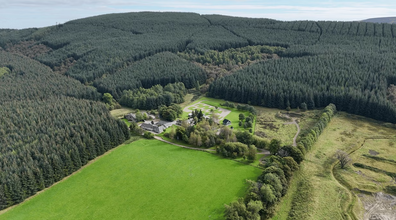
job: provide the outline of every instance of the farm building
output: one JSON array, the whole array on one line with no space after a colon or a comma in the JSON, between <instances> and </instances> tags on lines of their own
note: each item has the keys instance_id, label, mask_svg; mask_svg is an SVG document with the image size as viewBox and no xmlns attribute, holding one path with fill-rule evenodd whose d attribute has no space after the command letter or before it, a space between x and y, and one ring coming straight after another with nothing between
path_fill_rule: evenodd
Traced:
<instances>
[{"instance_id":1,"label":"farm building","mask_svg":"<svg viewBox=\"0 0 396 220\"><path fill-rule=\"evenodd\" d=\"M162 125L154 125L150 123L142 123L140 127L145 130L150 131L157 133L162 133L163 131L166 127Z\"/></svg>"},{"instance_id":2,"label":"farm building","mask_svg":"<svg viewBox=\"0 0 396 220\"><path fill-rule=\"evenodd\" d=\"M126 115L123 117L129 121L136 121L136 114L130 113Z\"/></svg>"},{"instance_id":3,"label":"farm building","mask_svg":"<svg viewBox=\"0 0 396 220\"><path fill-rule=\"evenodd\" d=\"M227 125L225 126L231 125L231 121L227 119L224 119L223 121L223 125Z\"/></svg>"}]
</instances>

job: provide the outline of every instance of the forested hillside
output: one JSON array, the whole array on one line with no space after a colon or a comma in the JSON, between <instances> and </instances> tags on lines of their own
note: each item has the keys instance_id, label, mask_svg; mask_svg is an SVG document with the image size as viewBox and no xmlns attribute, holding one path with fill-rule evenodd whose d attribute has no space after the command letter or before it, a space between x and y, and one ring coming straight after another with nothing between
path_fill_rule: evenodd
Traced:
<instances>
[{"instance_id":1,"label":"forested hillside","mask_svg":"<svg viewBox=\"0 0 396 220\"><path fill-rule=\"evenodd\" d=\"M0 45L7 51L15 53L23 53L50 67L55 71L78 80L83 84L92 85L101 93L110 92L119 102L124 91L137 89L143 87L147 89L158 84L164 86L170 83L183 82L186 88L193 88L206 82L203 91L209 90L209 95L235 101L280 108L290 107L294 108L305 102L311 107L324 107L333 101L339 109L385 121L396 122L396 109L393 103L387 100L387 89L391 84L395 84L396 75L393 70L396 47L396 25L359 22L300 21L286 22L269 19L258 19L188 13L163 13L141 12L105 15L76 20L55 26L40 29L10 30L0 30ZM241 50L240 54L229 57L225 61L223 54L211 52L216 50L222 52L234 48L243 48L247 46L275 46L286 49L276 50L274 57L282 57L278 60L255 62L246 68L243 64L247 58L252 57L251 50ZM229 73L213 76L213 72L219 72L223 68L233 69L230 65L240 64L239 71L234 74ZM203 69L187 61L192 61L211 66ZM35 55L26 52L29 48L41 51ZM84 98L96 99L91 94Z\"/></svg>"},{"instance_id":2,"label":"forested hillside","mask_svg":"<svg viewBox=\"0 0 396 220\"><path fill-rule=\"evenodd\" d=\"M1 106L0 143L0 207L4 208L18 202L76 170L90 159L121 143L129 136L124 124L110 117L108 110L100 102L103 93L110 93L117 101L133 107L154 108L160 104L169 105L173 102L181 102L186 89L197 88L211 96L238 102L277 108L296 107L306 104L310 108L322 108L333 102L341 110L389 122L396 123L396 106L386 96L394 100L395 94L387 94L396 82L396 25L359 22L300 21L286 22L269 19L257 19L187 13L166 13L141 12L137 13L110 14L71 21L51 27L19 30L0 30L0 102Z\"/></svg>"},{"instance_id":3,"label":"forested hillside","mask_svg":"<svg viewBox=\"0 0 396 220\"><path fill-rule=\"evenodd\" d=\"M60 180L78 169L90 160L112 148L122 143L129 138L129 131L124 123L111 117L104 104L95 101L100 99L101 95L93 88L84 86L76 80L53 73L49 67L29 58L0 51L0 67L1 72L0 81L0 193L0 209L19 203L28 197Z\"/></svg>"}]
</instances>

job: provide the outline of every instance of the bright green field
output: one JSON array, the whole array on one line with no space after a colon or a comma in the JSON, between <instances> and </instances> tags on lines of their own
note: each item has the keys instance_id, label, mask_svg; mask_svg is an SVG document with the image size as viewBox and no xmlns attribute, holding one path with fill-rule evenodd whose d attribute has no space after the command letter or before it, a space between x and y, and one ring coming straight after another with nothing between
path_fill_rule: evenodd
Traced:
<instances>
[{"instance_id":1,"label":"bright green field","mask_svg":"<svg viewBox=\"0 0 396 220\"><path fill-rule=\"evenodd\" d=\"M43 220L48 219L148 219L221 219L224 209L224 205L243 195L246 188L245 179L255 179L261 173L259 169L206 153L181 148L154 140L140 140L127 145L121 146L104 156L74 175L28 201L21 204L1 215L0 219L10 220L15 219Z\"/></svg>"}]
</instances>

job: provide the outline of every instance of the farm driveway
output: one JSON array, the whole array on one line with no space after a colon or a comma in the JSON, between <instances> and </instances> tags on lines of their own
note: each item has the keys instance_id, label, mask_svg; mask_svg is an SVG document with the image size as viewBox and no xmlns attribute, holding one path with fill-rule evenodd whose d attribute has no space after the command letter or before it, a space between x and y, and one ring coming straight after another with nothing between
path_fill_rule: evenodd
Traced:
<instances>
[{"instance_id":1,"label":"farm driveway","mask_svg":"<svg viewBox=\"0 0 396 220\"><path fill-rule=\"evenodd\" d=\"M192 105L186 106L183 111L186 112L191 112L191 109L188 108L194 107L194 109L198 109L202 108L199 106L206 106L211 109L215 109L215 107L213 106L202 103L202 101L197 103L196 103ZM230 112L231 114L231 111L223 108L218 107L220 108L216 109L222 112L219 115L219 120L221 120L225 118Z\"/></svg>"}]
</instances>

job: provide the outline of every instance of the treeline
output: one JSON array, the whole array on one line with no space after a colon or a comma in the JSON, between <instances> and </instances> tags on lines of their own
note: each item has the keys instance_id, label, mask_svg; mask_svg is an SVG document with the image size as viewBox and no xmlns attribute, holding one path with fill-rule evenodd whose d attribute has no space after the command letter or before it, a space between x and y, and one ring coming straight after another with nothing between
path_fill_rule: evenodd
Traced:
<instances>
[{"instance_id":1,"label":"treeline","mask_svg":"<svg viewBox=\"0 0 396 220\"><path fill-rule=\"evenodd\" d=\"M184 97L187 93L187 90L182 82L178 82L180 83L169 84L164 87L157 85L152 87L148 89L141 88L133 90L124 90L124 92L120 99L119 103L124 106L130 107L136 109L143 109L147 110L156 109L160 106L163 105L169 106L173 103L180 103L184 102Z\"/></svg>"},{"instance_id":2,"label":"treeline","mask_svg":"<svg viewBox=\"0 0 396 220\"><path fill-rule=\"evenodd\" d=\"M299 166L292 157L271 156L266 162L264 171L259 177L257 181L246 181L249 185L248 189L244 198L240 198L229 205L225 205L226 208L224 217L229 220L240 219L268 219L274 215L276 204L278 204L281 198L286 194L294 171L298 170Z\"/></svg>"},{"instance_id":3,"label":"treeline","mask_svg":"<svg viewBox=\"0 0 396 220\"><path fill-rule=\"evenodd\" d=\"M191 63L181 58L174 54L167 52L164 53L160 53L142 60L114 74L102 79L99 79L94 82L94 86L97 87L99 92L107 92L112 94L117 99L121 98L124 90L133 90L141 87L148 88L158 84L164 86L170 83L183 82L186 88L194 88L198 83L201 84L205 82L206 78L206 74L202 69Z\"/></svg>"},{"instance_id":4,"label":"treeline","mask_svg":"<svg viewBox=\"0 0 396 220\"><path fill-rule=\"evenodd\" d=\"M272 140L269 147L274 155L266 158L263 166L264 170L262 174L259 176L257 181L248 181L249 187L244 197L237 200L226 206L224 217L227 219L267 219L273 216L276 210L275 208L285 194L286 195L294 171L299 170L299 164L303 161L305 153L309 150L335 114L336 108L334 104L330 104L324 109L322 114L317 122L310 130L298 143L298 147L286 146L280 147L280 143L276 140ZM295 213L292 212L288 214L292 217Z\"/></svg>"},{"instance_id":5,"label":"treeline","mask_svg":"<svg viewBox=\"0 0 396 220\"><path fill-rule=\"evenodd\" d=\"M303 103L307 104L308 110L317 107L324 107L333 102L339 110L380 120L396 123L396 108L386 97L388 83L392 84L396 78L393 72L396 66L395 56L387 54L369 55L360 53L352 56L346 54L332 55L323 55L311 57L287 58L257 63L228 76L222 78L212 83L209 88L209 96L232 101L283 109L288 107L296 108Z\"/></svg>"},{"instance_id":6,"label":"treeline","mask_svg":"<svg viewBox=\"0 0 396 220\"><path fill-rule=\"evenodd\" d=\"M335 105L333 104L329 104L323 111L323 112L318 121L311 129L304 134L301 135L297 144L299 149L305 154L305 151L309 151L317 140L320 135L324 130L331 119L333 117L337 110Z\"/></svg>"},{"instance_id":7,"label":"treeline","mask_svg":"<svg viewBox=\"0 0 396 220\"><path fill-rule=\"evenodd\" d=\"M114 119L103 104L95 102L70 98L54 97L43 101L37 100L10 101L0 109L0 134L0 210L21 202L28 197L60 180L78 169L89 161L122 143L130 136L128 128L122 121Z\"/></svg>"}]
</instances>

